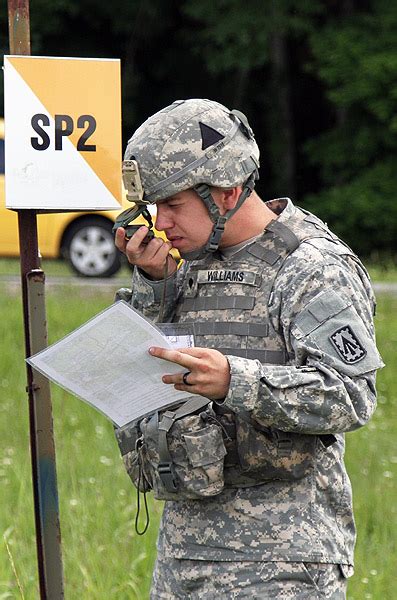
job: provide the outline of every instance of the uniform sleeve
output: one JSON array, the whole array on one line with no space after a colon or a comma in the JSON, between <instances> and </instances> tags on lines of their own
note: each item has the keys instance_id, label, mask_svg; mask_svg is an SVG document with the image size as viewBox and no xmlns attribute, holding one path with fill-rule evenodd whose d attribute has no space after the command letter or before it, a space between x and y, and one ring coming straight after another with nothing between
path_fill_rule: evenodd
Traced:
<instances>
[{"instance_id":1,"label":"uniform sleeve","mask_svg":"<svg viewBox=\"0 0 397 600\"><path fill-rule=\"evenodd\" d=\"M229 356L231 383L225 402L233 411L246 413L261 424L287 431L315 434L334 433L350 431L362 426L369 420L376 406L375 371L384 365L376 348L373 325L370 292L355 271L337 263L322 265L309 269L298 264L296 269L283 278L275 292L271 312L273 325L283 337L291 359L288 365L263 365L258 361Z\"/></svg>"},{"instance_id":2,"label":"uniform sleeve","mask_svg":"<svg viewBox=\"0 0 397 600\"><path fill-rule=\"evenodd\" d=\"M163 321L168 322L172 321L177 301L179 296L185 269L185 264L183 264L176 272L166 279L156 281L148 279L142 271L135 266L132 279L132 288L131 305L142 313L147 318L154 322L158 322L160 307L164 296L164 304Z\"/></svg>"}]
</instances>

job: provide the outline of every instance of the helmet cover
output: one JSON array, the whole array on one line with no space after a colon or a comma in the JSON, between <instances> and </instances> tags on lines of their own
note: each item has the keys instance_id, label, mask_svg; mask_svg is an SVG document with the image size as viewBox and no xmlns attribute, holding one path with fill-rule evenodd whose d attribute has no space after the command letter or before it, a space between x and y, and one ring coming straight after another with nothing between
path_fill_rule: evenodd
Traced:
<instances>
[{"instance_id":1,"label":"helmet cover","mask_svg":"<svg viewBox=\"0 0 397 600\"><path fill-rule=\"evenodd\" d=\"M231 111L218 102L204 99L189 99L176 101L147 119L136 131L129 141L125 153L124 160L137 160L143 186L145 203L154 203L200 184L226 188L230 188L243 184L259 165L259 150L245 116L238 111Z\"/></svg>"}]
</instances>

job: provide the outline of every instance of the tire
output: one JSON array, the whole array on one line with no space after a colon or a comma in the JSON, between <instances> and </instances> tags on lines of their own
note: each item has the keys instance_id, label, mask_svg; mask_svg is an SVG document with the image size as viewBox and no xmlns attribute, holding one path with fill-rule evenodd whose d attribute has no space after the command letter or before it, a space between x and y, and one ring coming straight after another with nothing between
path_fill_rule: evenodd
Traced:
<instances>
[{"instance_id":1,"label":"tire","mask_svg":"<svg viewBox=\"0 0 397 600\"><path fill-rule=\"evenodd\" d=\"M65 237L62 249L62 253L72 268L79 276L90 277L109 277L115 274L119 270L121 265L120 254L114 244L114 237L112 231L113 223L99 217L90 217L79 220L70 226Z\"/></svg>"}]
</instances>

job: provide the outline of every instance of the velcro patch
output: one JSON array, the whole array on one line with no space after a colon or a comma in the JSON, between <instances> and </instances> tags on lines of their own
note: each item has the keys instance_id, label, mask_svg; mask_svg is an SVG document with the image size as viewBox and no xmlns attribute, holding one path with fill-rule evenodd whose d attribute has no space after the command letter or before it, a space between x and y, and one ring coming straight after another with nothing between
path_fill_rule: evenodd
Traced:
<instances>
[{"instance_id":1,"label":"velcro patch","mask_svg":"<svg viewBox=\"0 0 397 600\"><path fill-rule=\"evenodd\" d=\"M366 356L367 353L365 349L361 344L350 326L346 325L333 333L330 338L338 353L344 361L349 364L356 363Z\"/></svg>"}]
</instances>

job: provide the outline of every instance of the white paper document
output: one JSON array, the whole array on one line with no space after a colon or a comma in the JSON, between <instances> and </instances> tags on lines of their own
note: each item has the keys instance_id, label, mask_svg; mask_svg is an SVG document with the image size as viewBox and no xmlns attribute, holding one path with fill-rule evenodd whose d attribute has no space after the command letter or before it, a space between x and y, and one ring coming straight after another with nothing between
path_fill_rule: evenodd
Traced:
<instances>
[{"instance_id":1,"label":"white paper document","mask_svg":"<svg viewBox=\"0 0 397 600\"><path fill-rule=\"evenodd\" d=\"M185 392L177 392L173 386L164 384L161 379L162 374L184 372L184 368L177 364L162 360L149 355L148 350L151 346L170 348L175 347L176 341L172 343L153 325L122 300L114 304L59 341L33 356L27 359L28 363L47 377L100 411L118 426L122 426L147 414L175 403L190 396ZM183 341L186 348L190 336L186 335Z\"/></svg>"}]
</instances>

